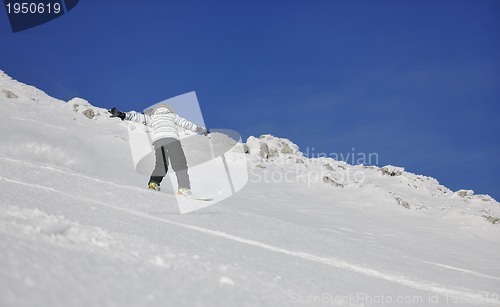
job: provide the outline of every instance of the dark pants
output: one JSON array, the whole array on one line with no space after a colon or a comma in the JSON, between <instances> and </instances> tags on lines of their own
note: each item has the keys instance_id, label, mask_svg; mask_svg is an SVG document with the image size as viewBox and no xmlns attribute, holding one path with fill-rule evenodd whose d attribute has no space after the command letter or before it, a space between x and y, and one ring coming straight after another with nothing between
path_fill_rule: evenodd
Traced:
<instances>
[{"instance_id":1,"label":"dark pants","mask_svg":"<svg viewBox=\"0 0 500 307\"><path fill-rule=\"evenodd\" d=\"M177 176L178 187L190 189L190 182L188 172L187 161L183 150L179 140L172 138L167 138L155 142L155 155L156 157L155 168L150 178L150 182L155 182L160 183L165 175L167 174L168 168L168 161L170 160L171 165Z\"/></svg>"}]
</instances>

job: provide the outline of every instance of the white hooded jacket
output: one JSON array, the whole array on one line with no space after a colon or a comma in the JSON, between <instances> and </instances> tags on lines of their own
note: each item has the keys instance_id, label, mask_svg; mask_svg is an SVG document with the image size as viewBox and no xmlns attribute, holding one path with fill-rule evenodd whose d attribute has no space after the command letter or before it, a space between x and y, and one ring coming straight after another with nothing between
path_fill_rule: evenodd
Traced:
<instances>
[{"instance_id":1,"label":"white hooded jacket","mask_svg":"<svg viewBox=\"0 0 500 307\"><path fill-rule=\"evenodd\" d=\"M168 105L159 105L151 111L150 115L148 114L143 114L132 111L126 113L125 119L131 121L141 123L151 128L152 128L152 142L154 143L159 140L167 138L173 138L179 140L179 136L177 127L180 127L190 131L196 132L197 125L174 113Z\"/></svg>"}]
</instances>

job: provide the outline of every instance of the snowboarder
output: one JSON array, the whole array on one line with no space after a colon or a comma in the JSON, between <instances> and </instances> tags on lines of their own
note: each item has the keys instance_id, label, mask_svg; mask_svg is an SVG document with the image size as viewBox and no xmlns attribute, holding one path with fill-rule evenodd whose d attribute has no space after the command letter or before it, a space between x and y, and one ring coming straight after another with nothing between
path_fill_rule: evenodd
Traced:
<instances>
[{"instance_id":1,"label":"snowboarder","mask_svg":"<svg viewBox=\"0 0 500 307\"><path fill-rule=\"evenodd\" d=\"M155 167L150 178L148 185L149 189L159 190L161 181L167 173L168 169L168 160L170 160L171 165L177 176L178 188L178 195L191 196L191 189L186 158L180 142L180 138L177 129L179 127L195 132L200 133L206 136L209 132L206 128L200 127L184 118L176 114L170 106L166 104L159 104L151 108L146 110L144 115L133 111L129 112L122 112L115 108L108 110L112 117L117 117L121 119L141 123L152 128L152 140L155 153Z\"/></svg>"}]
</instances>

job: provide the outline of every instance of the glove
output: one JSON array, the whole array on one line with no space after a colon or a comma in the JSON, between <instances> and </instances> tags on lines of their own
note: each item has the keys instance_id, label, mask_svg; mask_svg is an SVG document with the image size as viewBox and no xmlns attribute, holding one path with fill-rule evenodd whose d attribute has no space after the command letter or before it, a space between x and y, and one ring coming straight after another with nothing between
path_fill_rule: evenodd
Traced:
<instances>
[{"instance_id":1,"label":"glove","mask_svg":"<svg viewBox=\"0 0 500 307\"><path fill-rule=\"evenodd\" d=\"M208 129L201 127L197 127L196 130L196 132L204 135L205 136L209 134L210 133Z\"/></svg>"},{"instance_id":2,"label":"glove","mask_svg":"<svg viewBox=\"0 0 500 307\"><path fill-rule=\"evenodd\" d=\"M122 120L124 120L126 116L126 114L125 113L120 111L114 107L110 110L107 111L112 114L111 115L110 117L118 117Z\"/></svg>"}]
</instances>

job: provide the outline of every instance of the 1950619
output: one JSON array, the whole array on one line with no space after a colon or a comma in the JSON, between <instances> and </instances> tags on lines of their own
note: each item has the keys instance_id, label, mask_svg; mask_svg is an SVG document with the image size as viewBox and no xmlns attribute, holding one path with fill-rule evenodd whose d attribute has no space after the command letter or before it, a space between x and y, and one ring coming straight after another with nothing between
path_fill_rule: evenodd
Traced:
<instances>
[{"instance_id":1,"label":"1950619","mask_svg":"<svg viewBox=\"0 0 500 307\"><path fill-rule=\"evenodd\" d=\"M30 2L32 3L22 2L16 2L12 3L7 3L6 6L8 14L54 14L59 14L62 9L60 3L38 3Z\"/></svg>"}]
</instances>

